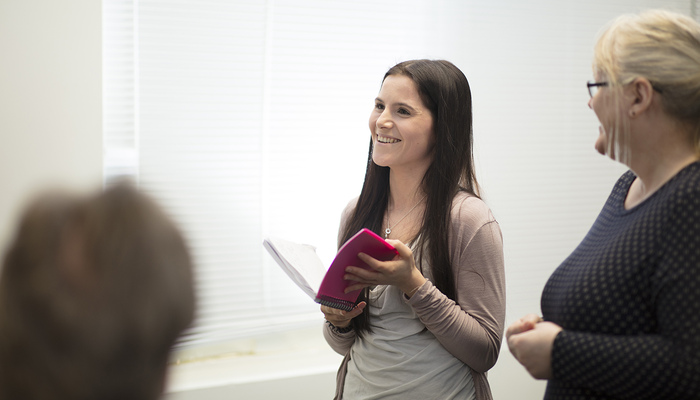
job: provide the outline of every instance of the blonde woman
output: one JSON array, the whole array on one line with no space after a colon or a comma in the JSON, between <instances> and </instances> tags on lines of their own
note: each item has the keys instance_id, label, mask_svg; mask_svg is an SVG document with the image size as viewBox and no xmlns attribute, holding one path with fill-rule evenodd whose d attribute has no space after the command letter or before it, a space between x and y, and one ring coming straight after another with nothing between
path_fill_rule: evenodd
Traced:
<instances>
[{"instance_id":1,"label":"blonde woman","mask_svg":"<svg viewBox=\"0 0 700 400\"><path fill-rule=\"evenodd\" d=\"M506 333L511 352L536 379L549 379L544 399L700 399L700 162L700 24L685 16L663 11L649 11L639 15L618 17L602 34L595 47L594 64L595 81L588 84L591 95L589 106L600 120L600 133L595 146L598 151L628 166L630 170L618 180L594 225L576 249L554 272L545 286L541 299L542 317L529 315L511 324Z\"/></svg>"}]
</instances>

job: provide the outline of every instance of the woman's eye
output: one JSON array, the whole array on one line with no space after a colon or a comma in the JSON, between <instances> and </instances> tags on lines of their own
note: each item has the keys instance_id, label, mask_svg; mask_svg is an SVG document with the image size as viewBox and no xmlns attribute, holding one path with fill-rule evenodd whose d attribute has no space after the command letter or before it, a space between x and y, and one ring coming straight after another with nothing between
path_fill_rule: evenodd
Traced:
<instances>
[{"instance_id":1,"label":"woman's eye","mask_svg":"<svg viewBox=\"0 0 700 400\"><path fill-rule=\"evenodd\" d=\"M380 110L384 110L384 105L380 103L375 103L375 109Z\"/></svg>"},{"instance_id":2,"label":"woman's eye","mask_svg":"<svg viewBox=\"0 0 700 400\"><path fill-rule=\"evenodd\" d=\"M410 113L407 109L403 108L399 108L397 112L402 115L410 115Z\"/></svg>"}]
</instances>

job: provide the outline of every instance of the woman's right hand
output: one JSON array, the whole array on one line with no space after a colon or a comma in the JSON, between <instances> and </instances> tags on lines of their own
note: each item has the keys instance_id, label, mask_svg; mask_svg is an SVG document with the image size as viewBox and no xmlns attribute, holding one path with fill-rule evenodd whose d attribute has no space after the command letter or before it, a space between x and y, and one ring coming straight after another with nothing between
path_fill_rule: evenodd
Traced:
<instances>
[{"instance_id":1,"label":"woman's right hand","mask_svg":"<svg viewBox=\"0 0 700 400\"><path fill-rule=\"evenodd\" d=\"M346 311L335 308L330 307L323 305L320 308L324 315L326 320L334 326L338 328L343 328L347 327L352 319L361 314L366 306L366 302L361 301L350 311Z\"/></svg>"}]
</instances>

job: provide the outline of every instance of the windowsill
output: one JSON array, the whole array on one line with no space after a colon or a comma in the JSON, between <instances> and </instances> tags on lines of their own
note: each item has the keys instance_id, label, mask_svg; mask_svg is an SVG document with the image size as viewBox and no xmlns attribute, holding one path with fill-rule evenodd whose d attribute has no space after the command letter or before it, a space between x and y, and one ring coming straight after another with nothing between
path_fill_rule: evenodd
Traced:
<instances>
[{"instance_id":1,"label":"windowsill","mask_svg":"<svg viewBox=\"0 0 700 400\"><path fill-rule=\"evenodd\" d=\"M248 347L253 340L255 349L247 353L232 352L213 357L180 363L170 367L166 393L177 393L209 388L238 385L248 383L270 381L303 376L334 373L342 361L342 357L333 351L324 340L319 326L311 328L301 329L289 332L246 340Z\"/></svg>"}]
</instances>

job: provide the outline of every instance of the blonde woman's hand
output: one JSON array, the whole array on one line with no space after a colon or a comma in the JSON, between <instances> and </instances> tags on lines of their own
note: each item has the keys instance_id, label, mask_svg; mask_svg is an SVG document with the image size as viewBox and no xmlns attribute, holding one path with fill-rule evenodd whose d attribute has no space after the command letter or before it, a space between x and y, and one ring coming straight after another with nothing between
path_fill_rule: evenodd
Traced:
<instances>
[{"instance_id":1,"label":"blonde woman's hand","mask_svg":"<svg viewBox=\"0 0 700 400\"><path fill-rule=\"evenodd\" d=\"M511 324L506 331L506 339L512 335L517 334L534 329L535 325L538 323L543 322L543 318L538 315L534 314L529 314L516 321Z\"/></svg>"},{"instance_id":2,"label":"blonde woman's hand","mask_svg":"<svg viewBox=\"0 0 700 400\"><path fill-rule=\"evenodd\" d=\"M519 361L534 378L539 379L548 379L552 378L551 358L553 343L556 336L562 331L561 327L551 322L544 321L537 315L531 314L522 318L510 325L506 332L506 337L509 348L514 357Z\"/></svg>"},{"instance_id":3,"label":"blonde woman's hand","mask_svg":"<svg viewBox=\"0 0 700 400\"><path fill-rule=\"evenodd\" d=\"M321 311L324 315L325 319L329 322L334 326L338 328L343 328L347 327L350 323L352 319L361 314L366 306L366 302L361 301L350 311L346 311L335 308L330 307L323 305L320 307Z\"/></svg>"},{"instance_id":4,"label":"blonde woman's hand","mask_svg":"<svg viewBox=\"0 0 700 400\"><path fill-rule=\"evenodd\" d=\"M415 262L411 249L399 240L388 239L387 242L397 249L398 254L393 260L387 261L380 261L362 252L357 256L371 268L369 270L360 267L350 266L346 268L345 280L354 281L347 287L345 293L377 285L395 285L405 293L411 295L413 291L424 283L426 279L418 269Z\"/></svg>"}]
</instances>

